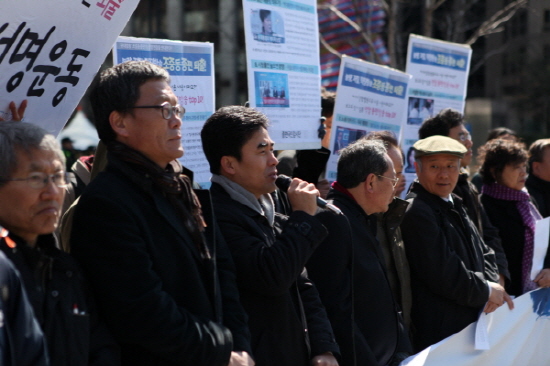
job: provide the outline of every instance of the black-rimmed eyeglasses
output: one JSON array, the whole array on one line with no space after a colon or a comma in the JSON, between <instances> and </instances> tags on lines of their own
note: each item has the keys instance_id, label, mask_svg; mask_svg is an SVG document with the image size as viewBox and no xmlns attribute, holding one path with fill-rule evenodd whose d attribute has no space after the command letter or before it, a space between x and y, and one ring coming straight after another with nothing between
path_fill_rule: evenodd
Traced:
<instances>
[{"instance_id":1,"label":"black-rimmed eyeglasses","mask_svg":"<svg viewBox=\"0 0 550 366\"><path fill-rule=\"evenodd\" d=\"M392 181L393 188L395 188L399 181L399 178L392 178L381 175L376 175L379 177L387 179Z\"/></svg>"},{"instance_id":2,"label":"black-rimmed eyeglasses","mask_svg":"<svg viewBox=\"0 0 550 366\"><path fill-rule=\"evenodd\" d=\"M148 106L138 106L130 107L131 109L136 108L140 109L147 108L152 108L161 109L162 117L167 120L171 119L174 115L181 119L182 119L185 113L185 108L178 104L173 107L169 102L165 102L160 105Z\"/></svg>"},{"instance_id":3,"label":"black-rimmed eyeglasses","mask_svg":"<svg viewBox=\"0 0 550 366\"><path fill-rule=\"evenodd\" d=\"M0 182L17 181L26 181L29 186L34 189L42 189L46 187L50 181L55 185L60 188L67 188L69 181L68 175L65 171L60 171L50 175L42 172L31 172L27 178L16 178L4 179L0 178Z\"/></svg>"}]
</instances>

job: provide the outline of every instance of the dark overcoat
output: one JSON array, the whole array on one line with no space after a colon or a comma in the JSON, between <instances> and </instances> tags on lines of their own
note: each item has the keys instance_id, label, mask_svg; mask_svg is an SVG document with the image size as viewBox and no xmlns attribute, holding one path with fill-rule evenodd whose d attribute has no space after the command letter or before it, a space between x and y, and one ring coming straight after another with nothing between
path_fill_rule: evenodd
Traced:
<instances>
[{"instance_id":1,"label":"dark overcoat","mask_svg":"<svg viewBox=\"0 0 550 366\"><path fill-rule=\"evenodd\" d=\"M406 251L411 271L411 282L413 298L411 317L415 328L413 337L415 351L419 351L461 330L477 319L489 296L489 289L487 281L498 282L498 273L494 252L485 244L463 208L461 199L453 194L454 205L426 191L418 182L414 182L411 191L416 197L408 199L410 203L401 226Z\"/></svg>"},{"instance_id":2,"label":"dark overcoat","mask_svg":"<svg viewBox=\"0 0 550 366\"><path fill-rule=\"evenodd\" d=\"M376 225L376 216L367 216L364 211L353 199L338 191L331 190L328 197L330 202L342 210L345 216L326 211L320 212L315 216L328 228L329 234L309 260L307 267L311 278L317 286L333 327L337 341L341 348L343 366L361 365L366 366L388 365L397 352L411 353L407 332L404 326L399 307L394 298L386 273L384 255L375 235Z\"/></svg>"},{"instance_id":3,"label":"dark overcoat","mask_svg":"<svg viewBox=\"0 0 550 366\"><path fill-rule=\"evenodd\" d=\"M250 352L246 316L239 302L232 261L215 223L209 220L206 235L212 259L203 259L177 214L162 193L155 189L152 181L147 175L140 173L129 164L109 155L106 171L99 174L87 187L80 199L74 215L71 239L72 252L82 264L93 287L99 307L109 328L121 346L123 365L199 365L226 366L232 350ZM203 210L208 217L209 202L203 202Z\"/></svg>"},{"instance_id":4,"label":"dark overcoat","mask_svg":"<svg viewBox=\"0 0 550 366\"><path fill-rule=\"evenodd\" d=\"M266 217L230 197L228 193L218 183L213 183L211 189L216 215L222 232L233 256L236 268L238 284L242 303L249 317L249 323L252 339L251 346L257 366L309 366L311 357L327 352L338 353L339 349L335 341L329 321L316 289L307 277L304 267L311 254L327 234L326 230L318 220L304 212L298 211L287 216L276 213L274 227L267 221Z\"/></svg>"}]
</instances>

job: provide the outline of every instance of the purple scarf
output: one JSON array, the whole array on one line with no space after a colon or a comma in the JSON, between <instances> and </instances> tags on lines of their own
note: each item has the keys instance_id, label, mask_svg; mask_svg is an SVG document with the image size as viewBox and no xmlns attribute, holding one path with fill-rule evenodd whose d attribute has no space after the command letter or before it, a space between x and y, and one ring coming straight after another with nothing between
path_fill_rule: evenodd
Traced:
<instances>
[{"instance_id":1,"label":"purple scarf","mask_svg":"<svg viewBox=\"0 0 550 366\"><path fill-rule=\"evenodd\" d=\"M482 194L498 199L509 201L516 201L516 206L521 216L525 230L525 238L522 262L522 287L523 293L533 290L537 288L537 284L530 279L530 274L532 266L534 247L534 237L536 221L542 218L536 207L530 202L530 196L527 192L514 189L495 183L482 186Z\"/></svg>"}]
</instances>

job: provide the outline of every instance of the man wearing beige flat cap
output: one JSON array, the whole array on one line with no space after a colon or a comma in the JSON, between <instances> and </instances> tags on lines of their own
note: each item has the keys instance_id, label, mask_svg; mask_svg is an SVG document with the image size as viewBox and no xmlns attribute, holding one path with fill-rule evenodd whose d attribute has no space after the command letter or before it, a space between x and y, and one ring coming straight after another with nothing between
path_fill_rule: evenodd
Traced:
<instances>
[{"instance_id":1,"label":"man wearing beige flat cap","mask_svg":"<svg viewBox=\"0 0 550 366\"><path fill-rule=\"evenodd\" d=\"M467 150L462 144L452 138L436 135L417 141L413 146L415 153L415 167L418 181L414 182L407 198L410 203L401 226L405 246L410 266L413 301L411 318L414 325L413 336L415 351L419 351L461 330L477 319L480 311L491 312L506 302L513 309L512 299L498 283L498 274L494 252L484 243L475 226L469 218L459 197L452 193L458 181L460 162Z\"/></svg>"}]
</instances>

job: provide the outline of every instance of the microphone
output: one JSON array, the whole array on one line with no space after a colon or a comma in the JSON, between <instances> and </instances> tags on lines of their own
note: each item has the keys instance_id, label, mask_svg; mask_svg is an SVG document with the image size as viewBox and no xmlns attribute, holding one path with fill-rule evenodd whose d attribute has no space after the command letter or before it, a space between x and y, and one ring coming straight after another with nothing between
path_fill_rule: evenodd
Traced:
<instances>
[{"instance_id":1,"label":"microphone","mask_svg":"<svg viewBox=\"0 0 550 366\"><path fill-rule=\"evenodd\" d=\"M282 174L277 177L275 182L276 186L282 191L286 193L287 192L292 181L292 178ZM341 215L342 211L337 207L329 203L320 197L316 197L316 202L318 207L330 210L336 214Z\"/></svg>"}]
</instances>

